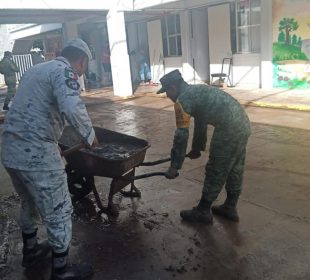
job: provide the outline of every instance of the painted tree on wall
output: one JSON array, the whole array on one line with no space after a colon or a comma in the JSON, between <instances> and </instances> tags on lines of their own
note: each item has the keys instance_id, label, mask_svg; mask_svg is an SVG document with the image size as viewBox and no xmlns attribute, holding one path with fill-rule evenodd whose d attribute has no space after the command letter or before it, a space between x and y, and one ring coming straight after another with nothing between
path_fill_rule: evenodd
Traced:
<instances>
[{"instance_id":1,"label":"painted tree on wall","mask_svg":"<svg viewBox=\"0 0 310 280\"><path fill-rule=\"evenodd\" d=\"M292 18L283 18L279 23L279 30L280 32L283 31L285 32L285 41L286 45L289 45L291 40L290 41L291 37L290 33L293 31L297 30L299 26L297 21Z\"/></svg>"},{"instance_id":2,"label":"painted tree on wall","mask_svg":"<svg viewBox=\"0 0 310 280\"><path fill-rule=\"evenodd\" d=\"M281 31L278 36L278 41L279 43L283 43L284 45L285 41L285 35L283 31Z\"/></svg>"}]
</instances>

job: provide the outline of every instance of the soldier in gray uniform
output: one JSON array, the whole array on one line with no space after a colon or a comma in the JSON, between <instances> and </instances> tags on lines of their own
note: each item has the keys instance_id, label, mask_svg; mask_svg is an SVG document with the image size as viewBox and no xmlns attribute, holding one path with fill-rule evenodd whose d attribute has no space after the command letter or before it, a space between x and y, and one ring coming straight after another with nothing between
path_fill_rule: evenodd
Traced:
<instances>
[{"instance_id":1,"label":"soldier in gray uniform","mask_svg":"<svg viewBox=\"0 0 310 280\"><path fill-rule=\"evenodd\" d=\"M80 97L80 86L77 78L85 73L91 54L87 44L80 39L74 39L68 43L62 51L61 56L54 60L36 65L28 70L23 76L12 105L6 116L2 138L1 159L12 180L14 186L21 199L21 207L19 223L22 230L23 242L23 260L22 265L27 268L36 265L52 249L53 256L52 261L52 279L81 279L92 273L92 268L88 264L69 265L67 261L68 251L72 235L72 223L71 219L72 207L64 164L57 144L64 128L66 120L73 127L83 140L86 146L94 146L99 144L85 106ZM47 229L49 246L46 242L39 244L36 237L37 229L37 217L39 213Z\"/></svg>"},{"instance_id":2,"label":"soldier in gray uniform","mask_svg":"<svg viewBox=\"0 0 310 280\"><path fill-rule=\"evenodd\" d=\"M19 70L12 58L12 53L9 51L4 51L4 56L0 63L0 73L4 74L5 83L7 86L7 92L4 103L3 110L8 110L9 108L9 104L12 98L16 92L16 73L20 71Z\"/></svg>"},{"instance_id":3,"label":"soldier in gray uniform","mask_svg":"<svg viewBox=\"0 0 310 280\"><path fill-rule=\"evenodd\" d=\"M227 195L226 201L221 205L212 207L213 213L224 217L232 221L239 221L239 218L236 207L239 196L241 192L244 169L247 142L251 132L250 123L245 111L238 102L238 101L222 90L205 85L188 85L183 79L179 71L175 70L163 76L160 80L163 87L157 93L166 92L168 97L175 103L176 127L173 146L171 152L171 164L166 174L166 178L173 179L178 175L178 171L182 166L185 157L189 133L190 118L194 117L194 131L191 150L188 155L192 160L201 156L200 152L205 150L207 138L207 124L214 126L214 130L210 145L209 159L205 168L205 179L201 198L199 204L191 210L184 210L179 213L184 220L191 222L202 222L210 225L213 221L211 211L211 206L213 202L218 196L224 184L226 189Z\"/></svg>"}]
</instances>

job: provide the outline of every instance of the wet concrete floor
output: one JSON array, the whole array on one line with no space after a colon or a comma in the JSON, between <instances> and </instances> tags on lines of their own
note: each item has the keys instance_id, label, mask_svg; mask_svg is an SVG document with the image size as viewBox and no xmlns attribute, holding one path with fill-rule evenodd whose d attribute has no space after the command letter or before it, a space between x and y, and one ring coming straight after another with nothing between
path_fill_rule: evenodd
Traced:
<instances>
[{"instance_id":1,"label":"wet concrete floor","mask_svg":"<svg viewBox=\"0 0 310 280\"><path fill-rule=\"evenodd\" d=\"M310 156L310 113L247 107L247 111L251 119L253 132L249 142L243 193L238 207L241 220L239 224L231 223L215 217L213 226L195 225L182 222L179 216L179 210L194 207L200 197L204 175L204 168L208 155L207 151L197 160L186 160L178 178L174 180L168 180L163 177L154 177L136 181L136 185L142 192L142 198L126 198L116 193L114 201L119 210L119 217L110 219L104 214L99 213L92 194L79 201L74 201L73 230L73 237L70 255L72 262L88 261L93 264L95 273L92 279L97 280L111 279L124 280L144 279L217 280L297 279L302 280L310 279ZM147 151L145 161L152 161L169 156L175 125L173 109L168 99L144 96L136 99L113 102L103 98L85 98L91 116L95 125L138 137L149 141L152 146ZM27 271L21 268L21 250L22 246L19 229L16 222L18 211L18 198L14 193L5 171L1 166L0 229L0 279L9 280L22 279L37 280L49 279L50 269L50 259L45 260L39 268ZM104 204L106 204L111 178L96 177L97 189ZM136 174L158 171L165 171L168 165L163 164L152 167L138 167ZM44 226L39 227L40 239L46 238ZM222 192L216 203L221 203L226 196ZM212 131L211 126L208 132L210 138Z\"/></svg>"}]
</instances>

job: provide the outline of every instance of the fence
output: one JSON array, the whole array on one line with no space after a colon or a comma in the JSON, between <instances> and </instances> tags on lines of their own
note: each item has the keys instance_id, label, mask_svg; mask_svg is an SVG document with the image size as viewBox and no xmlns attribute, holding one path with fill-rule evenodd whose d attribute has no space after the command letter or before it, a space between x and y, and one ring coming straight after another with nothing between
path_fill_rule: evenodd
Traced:
<instances>
[{"instance_id":1,"label":"fence","mask_svg":"<svg viewBox=\"0 0 310 280\"><path fill-rule=\"evenodd\" d=\"M19 70L19 71L16 75L17 80L20 81L20 80L23 75L29 68L33 66L33 64L31 54L25 54L23 55L13 55L13 60L16 64Z\"/></svg>"}]
</instances>

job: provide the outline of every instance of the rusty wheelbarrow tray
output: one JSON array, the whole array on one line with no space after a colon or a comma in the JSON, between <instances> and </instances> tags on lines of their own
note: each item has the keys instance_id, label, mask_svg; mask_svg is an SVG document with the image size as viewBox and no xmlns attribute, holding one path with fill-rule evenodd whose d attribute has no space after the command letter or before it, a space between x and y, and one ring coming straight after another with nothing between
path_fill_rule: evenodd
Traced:
<instances>
[{"instance_id":1,"label":"rusty wheelbarrow tray","mask_svg":"<svg viewBox=\"0 0 310 280\"><path fill-rule=\"evenodd\" d=\"M134 186L134 180L165 174L164 172L156 172L135 176L135 168L142 165L150 166L171 160L166 159L153 162L143 163L145 157L146 151L151 145L145 140L99 127L94 127L98 139L100 144L119 146L130 147L130 153L122 156L112 158L107 155L97 153L89 149L84 148L71 153L65 156L67 163L66 169L68 177L68 183L70 192L79 198L83 197L93 190L95 198L99 208L104 211L113 212L113 195L120 191L131 183L131 190L128 192L121 192L125 195L132 196L141 196L140 191ZM110 187L108 207L103 207L94 183L94 176L97 176L113 178ZM64 131L59 142L60 149L64 151L75 145L81 141L80 137L76 134L72 127L67 126Z\"/></svg>"}]
</instances>

